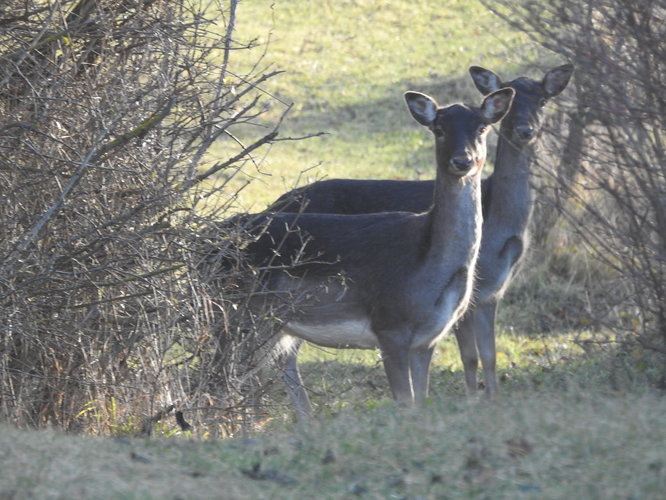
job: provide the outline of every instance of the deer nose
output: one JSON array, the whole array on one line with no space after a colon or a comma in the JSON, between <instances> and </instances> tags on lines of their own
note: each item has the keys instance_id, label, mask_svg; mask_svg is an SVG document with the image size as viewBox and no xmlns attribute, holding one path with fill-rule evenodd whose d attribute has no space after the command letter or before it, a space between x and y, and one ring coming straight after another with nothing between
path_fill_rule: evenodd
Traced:
<instances>
[{"instance_id":1,"label":"deer nose","mask_svg":"<svg viewBox=\"0 0 666 500\"><path fill-rule=\"evenodd\" d=\"M450 160L450 164L454 172L464 173L472 168L473 162L471 158L466 156L464 157L454 157Z\"/></svg>"},{"instance_id":2,"label":"deer nose","mask_svg":"<svg viewBox=\"0 0 666 500\"><path fill-rule=\"evenodd\" d=\"M520 126L516 127L515 131L520 139L525 141L530 140L535 137L536 132L533 126L526 125L524 126Z\"/></svg>"}]
</instances>

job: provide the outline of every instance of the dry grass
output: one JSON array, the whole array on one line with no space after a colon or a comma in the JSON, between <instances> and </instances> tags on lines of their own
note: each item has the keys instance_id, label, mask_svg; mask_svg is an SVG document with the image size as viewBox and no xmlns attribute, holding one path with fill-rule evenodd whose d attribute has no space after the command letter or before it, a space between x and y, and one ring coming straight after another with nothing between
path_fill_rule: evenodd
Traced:
<instances>
[{"instance_id":1,"label":"dry grass","mask_svg":"<svg viewBox=\"0 0 666 500\"><path fill-rule=\"evenodd\" d=\"M660 499L666 485L666 459L663 453L666 431L662 417L666 409L666 399L648 394L630 394L578 388L564 391L543 389L508 392L495 404L452 395L432 403L421 411L397 411L391 403L366 411L344 412L334 417L320 418L307 426L226 441L205 441L181 439L153 440L76 438L47 431L29 433L5 427L0 435L1 461L0 494L3 498L319 498L523 498L546 499L576 498L595 499Z\"/></svg>"},{"instance_id":2,"label":"dry grass","mask_svg":"<svg viewBox=\"0 0 666 500\"><path fill-rule=\"evenodd\" d=\"M171 418L154 430L172 437L147 440L125 436L88 438L66 435L51 430L28 432L9 427L0 429L0 498L318 498L503 498L550 499L573 498L598 499L659 499L666 484L666 458L663 453L666 431L663 421L666 400L655 386L657 364L645 352L625 351L603 343L604 338L590 334L551 335L537 338L503 332L498 339L501 397L496 401L466 398L454 339L446 339L438 348L433 369L432 398L420 411L397 409L388 396L386 380L373 352L306 349L302 358L306 383L311 387L317 417L309 425L295 426L280 405L255 433L226 440L215 439L204 426L182 433Z\"/></svg>"}]
</instances>

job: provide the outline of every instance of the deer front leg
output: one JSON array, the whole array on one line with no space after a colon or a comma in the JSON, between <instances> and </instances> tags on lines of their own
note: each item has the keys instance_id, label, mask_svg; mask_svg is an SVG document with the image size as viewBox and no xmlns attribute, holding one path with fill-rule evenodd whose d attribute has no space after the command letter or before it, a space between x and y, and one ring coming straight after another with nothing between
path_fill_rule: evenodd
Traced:
<instances>
[{"instance_id":1,"label":"deer front leg","mask_svg":"<svg viewBox=\"0 0 666 500\"><path fill-rule=\"evenodd\" d=\"M409 354L409 365L415 402L416 406L422 406L428 396L429 386L429 373L432 356L434 351L434 347L411 350Z\"/></svg>"},{"instance_id":2,"label":"deer front leg","mask_svg":"<svg viewBox=\"0 0 666 500\"><path fill-rule=\"evenodd\" d=\"M474 329L476 336L476 341L483 368L486 394L491 398L497 395L498 391L498 386L496 376L496 354L495 331L495 321L497 306L497 301L487 303L476 306L474 317Z\"/></svg>"},{"instance_id":3,"label":"deer front leg","mask_svg":"<svg viewBox=\"0 0 666 500\"><path fill-rule=\"evenodd\" d=\"M414 402L414 393L410 374L409 363L409 346L401 339L405 336L404 332L396 331L386 332L382 335L378 335L380 346L382 353L383 364L394 399L402 406L413 406Z\"/></svg>"},{"instance_id":4,"label":"deer front leg","mask_svg":"<svg viewBox=\"0 0 666 500\"><path fill-rule=\"evenodd\" d=\"M468 395L472 396L476 394L478 389L477 380L477 374L479 358L475 334L474 321L475 310L470 309L458 323L455 327L455 333L460 352L461 359L463 364L466 387Z\"/></svg>"}]
</instances>

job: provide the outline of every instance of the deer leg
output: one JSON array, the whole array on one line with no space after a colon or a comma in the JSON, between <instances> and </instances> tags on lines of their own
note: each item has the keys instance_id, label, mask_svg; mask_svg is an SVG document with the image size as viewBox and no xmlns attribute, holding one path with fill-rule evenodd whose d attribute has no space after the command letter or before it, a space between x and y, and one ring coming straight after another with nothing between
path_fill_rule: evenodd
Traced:
<instances>
[{"instance_id":1,"label":"deer leg","mask_svg":"<svg viewBox=\"0 0 666 500\"><path fill-rule=\"evenodd\" d=\"M297 362L298 351L302 342L299 341L288 351L282 355L283 359L283 377L293 409L299 422L304 422L310 419L311 413L311 404L305 387L302 381L298 367Z\"/></svg>"},{"instance_id":2,"label":"deer leg","mask_svg":"<svg viewBox=\"0 0 666 500\"><path fill-rule=\"evenodd\" d=\"M490 397L494 397L498 391L498 386L496 376L496 350L494 326L497 306L497 302L493 302L488 303L477 306L474 317L474 328L476 335L476 341L483 368L486 394Z\"/></svg>"},{"instance_id":3,"label":"deer leg","mask_svg":"<svg viewBox=\"0 0 666 500\"><path fill-rule=\"evenodd\" d=\"M463 364L466 387L468 395L475 395L478 389L477 382L477 374L479 358L474 328L476 311L471 308L455 326L455 333L460 352L461 358Z\"/></svg>"},{"instance_id":4,"label":"deer leg","mask_svg":"<svg viewBox=\"0 0 666 500\"><path fill-rule=\"evenodd\" d=\"M429 373L432 356L434 351L434 347L411 350L409 354L409 365L415 402L416 406L422 406L428 396L429 384Z\"/></svg>"},{"instance_id":5,"label":"deer leg","mask_svg":"<svg viewBox=\"0 0 666 500\"><path fill-rule=\"evenodd\" d=\"M414 395L410 373L409 347L403 342L397 341L400 337L404 336L404 332L398 331L392 331L378 336L383 360L383 364L394 399L402 406L412 406L414 403Z\"/></svg>"}]
</instances>

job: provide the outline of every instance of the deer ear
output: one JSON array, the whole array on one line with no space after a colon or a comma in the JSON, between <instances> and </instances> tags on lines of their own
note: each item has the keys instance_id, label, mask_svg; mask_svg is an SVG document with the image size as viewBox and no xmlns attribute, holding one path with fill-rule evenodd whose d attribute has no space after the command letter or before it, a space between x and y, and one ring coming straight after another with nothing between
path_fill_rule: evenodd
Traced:
<instances>
[{"instance_id":1,"label":"deer ear","mask_svg":"<svg viewBox=\"0 0 666 500\"><path fill-rule=\"evenodd\" d=\"M498 75L487 69L477 66L470 66L469 72L477 89L484 95L489 94L502 88L501 80Z\"/></svg>"},{"instance_id":2,"label":"deer ear","mask_svg":"<svg viewBox=\"0 0 666 500\"><path fill-rule=\"evenodd\" d=\"M424 94L417 92L409 91L404 94L405 99L410 112L416 121L427 127L431 127L435 119L438 107L436 101L432 98Z\"/></svg>"},{"instance_id":3,"label":"deer ear","mask_svg":"<svg viewBox=\"0 0 666 500\"><path fill-rule=\"evenodd\" d=\"M549 97L553 97L561 93L566 88L573 73L574 69L573 64L565 64L549 71L544 77L542 81L542 85L544 90Z\"/></svg>"},{"instance_id":4,"label":"deer ear","mask_svg":"<svg viewBox=\"0 0 666 500\"><path fill-rule=\"evenodd\" d=\"M481 114L488 124L496 123L504 117L510 108L515 94L514 88L503 88L488 95L484 100L481 106Z\"/></svg>"}]
</instances>

